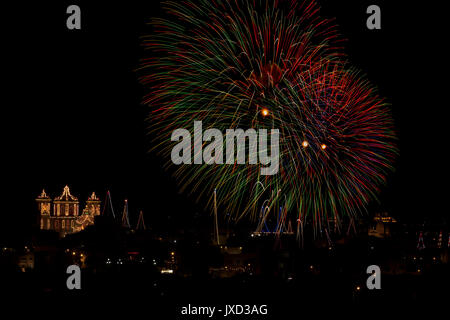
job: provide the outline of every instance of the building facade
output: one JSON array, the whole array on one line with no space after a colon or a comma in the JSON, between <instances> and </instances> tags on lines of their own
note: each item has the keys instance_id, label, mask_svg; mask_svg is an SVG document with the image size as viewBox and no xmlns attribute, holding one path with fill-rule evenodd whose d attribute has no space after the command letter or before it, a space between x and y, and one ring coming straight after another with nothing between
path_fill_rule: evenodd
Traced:
<instances>
[{"instance_id":1,"label":"building facade","mask_svg":"<svg viewBox=\"0 0 450 320\"><path fill-rule=\"evenodd\" d=\"M61 237L71 233L79 232L89 225L93 224L95 216L100 215L100 206L101 202L94 192L86 202L85 206L80 215L80 204L78 198L72 195L68 186L65 186L61 195L52 199L46 194L45 189L36 199L40 216L40 229L45 230L53 230L60 233Z\"/></svg>"}]
</instances>

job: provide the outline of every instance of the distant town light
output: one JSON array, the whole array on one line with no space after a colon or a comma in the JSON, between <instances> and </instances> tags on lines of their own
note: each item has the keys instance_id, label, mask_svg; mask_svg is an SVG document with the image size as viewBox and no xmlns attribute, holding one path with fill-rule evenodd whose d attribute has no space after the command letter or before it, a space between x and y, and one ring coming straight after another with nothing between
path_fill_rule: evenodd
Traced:
<instances>
[{"instance_id":1,"label":"distant town light","mask_svg":"<svg viewBox=\"0 0 450 320\"><path fill-rule=\"evenodd\" d=\"M161 274L173 274L174 270L173 272L173 269L161 269Z\"/></svg>"}]
</instances>

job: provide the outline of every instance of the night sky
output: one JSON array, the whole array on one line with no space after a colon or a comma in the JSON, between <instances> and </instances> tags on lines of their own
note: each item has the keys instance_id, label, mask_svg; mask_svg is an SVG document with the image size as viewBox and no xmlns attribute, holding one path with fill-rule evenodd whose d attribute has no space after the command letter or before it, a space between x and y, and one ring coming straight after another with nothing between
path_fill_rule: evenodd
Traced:
<instances>
[{"instance_id":1,"label":"night sky","mask_svg":"<svg viewBox=\"0 0 450 320\"><path fill-rule=\"evenodd\" d=\"M59 195L66 183L83 204L93 190L104 200L106 190L111 190L116 211L120 212L125 197L129 199L131 221L135 223L139 209L144 209L147 224L168 224L167 216L181 223L203 209L186 196L178 194L175 180L161 168L162 164L155 155L147 153L152 139L146 135L146 107L141 105L144 90L138 82L136 70L143 55L140 37L152 31L146 23L159 12L159 1L125 1L113 3L105 1L30 1L6 6L2 10L6 25L2 44L3 58L2 123L2 156L3 160L2 194L3 204L1 230L19 234L21 226L30 226L38 211L34 200L44 187L52 197ZM399 138L400 156L381 198L381 207L402 218L419 218L427 216L438 220L446 215L448 163L447 77L448 69L444 10L436 5L418 6L405 1L369 1L323 1L322 16L335 17L341 32L347 40L346 50L353 64L364 71L391 104ZM66 30L66 10L69 4L79 4L82 12L82 31ZM365 25L367 7L377 3L382 9L382 30L368 30Z\"/></svg>"}]
</instances>

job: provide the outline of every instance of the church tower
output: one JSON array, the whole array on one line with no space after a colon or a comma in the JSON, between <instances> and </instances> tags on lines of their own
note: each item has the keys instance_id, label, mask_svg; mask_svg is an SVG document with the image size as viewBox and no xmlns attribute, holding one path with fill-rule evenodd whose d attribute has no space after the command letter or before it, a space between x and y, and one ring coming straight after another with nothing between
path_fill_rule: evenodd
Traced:
<instances>
[{"instance_id":1,"label":"church tower","mask_svg":"<svg viewBox=\"0 0 450 320\"><path fill-rule=\"evenodd\" d=\"M40 229L47 230L51 228L50 225L50 221L51 199L46 193L43 189L41 195L38 196L36 200L38 204L38 208L40 216Z\"/></svg>"},{"instance_id":2,"label":"church tower","mask_svg":"<svg viewBox=\"0 0 450 320\"><path fill-rule=\"evenodd\" d=\"M101 202L94 192L93 192L86 202L87 209L90 215L95 216L101 215L100 214L100 204Z\"/></svg>"}]
</instances>

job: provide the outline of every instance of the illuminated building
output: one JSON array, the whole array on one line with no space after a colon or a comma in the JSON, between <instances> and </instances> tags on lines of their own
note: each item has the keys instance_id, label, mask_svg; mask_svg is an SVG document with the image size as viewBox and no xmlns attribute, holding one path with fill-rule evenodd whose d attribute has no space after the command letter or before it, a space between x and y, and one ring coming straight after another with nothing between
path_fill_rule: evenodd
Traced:
<instances>
[{"instance_id":1,"label":"illuminated building","mask_svg":"<svg viewBox=\"0 0 450 320\"><path fill-rule=\"evenodd\" d=\"M23 254L18 257L18 266L22 272L26 272L25 271L34 269L35 263L35 257L34 252L30 252L32 251L27 247L25 247L25 250Z\"/></svg>"},{"instance_id":2,"label":"illuminated building","mask_svg":"<svg viewBox=\"0 0 450 320\"><path fill-rule=\"evenodd\" d=\"M372 228L370 228L368 233L370 237L371 236L379 238L383 238L390 237L391 235L391 225L396 223L397 222L394 218L390 216L385 212L385 213L380 214L376 214L373 220L374 222Z\"/></svg>"},{"instance_id":3,"label":"illuminated building","mask_svg":"<svg viewBox=\"0 0 450 320\"><path fill-rule=\"evenodd\" d=\"M85 207L80 216L79 213L79 202L78 198L72 195L68 186L65 186L61 195L52 200L46 193L44 189L36 200L38 204L38 208L40 215L40 229L45 230L53 230L60 233L63 237L67 234L78 232L82 230L89 225L94 224L94 217L100 215L100 201L94 192L88 199Z\"/></svg>"}]
</instances>

